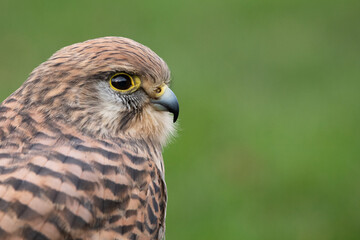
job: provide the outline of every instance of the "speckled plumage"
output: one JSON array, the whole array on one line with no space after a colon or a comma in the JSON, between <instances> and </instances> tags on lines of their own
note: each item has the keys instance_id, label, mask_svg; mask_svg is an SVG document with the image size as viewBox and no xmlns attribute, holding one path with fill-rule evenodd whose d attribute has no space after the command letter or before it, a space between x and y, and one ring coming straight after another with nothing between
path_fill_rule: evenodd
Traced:
<instances>
[{"instance_id":1,"label":"speckled plumage","mask_svg":"<svg viewBox=\"0 0 360 240\"><path fill-rule=\"evenodd\" d=\"M26 82L0 105L0 239L9 239L162 239L165 231L166 188L164 178L164 166L161 152L166 140L173 130L172 116L168 112L155 109L151 101L155 96L154 90L162 84L168 84L170 75L168 68L165 62L148 48L130 39L115 37L106 37L75 44L61 49L48 60L33 71ZM117 72L125 72L141 78L141 88L130 94L119 94L108 87L108 79Z\"/></svg>"}]
</instances>

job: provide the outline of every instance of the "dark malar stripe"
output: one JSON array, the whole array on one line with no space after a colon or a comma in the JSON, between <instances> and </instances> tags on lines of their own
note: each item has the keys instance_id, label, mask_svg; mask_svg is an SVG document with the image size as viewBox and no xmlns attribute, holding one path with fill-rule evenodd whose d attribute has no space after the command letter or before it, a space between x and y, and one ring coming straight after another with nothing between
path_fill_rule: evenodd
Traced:
<instances>
[{"instance_id":1,"label":"dark malar stripe","mask_svg":"<svg viewBox=\"0 0 360 240\"><path fill-rule=\"evenodd\" d=\"M137 112L132 111L127 113L121 118L119 125L119 128L123 130L125 130L126 129L129 122L135 117L136 113Z\"/></svg>"}]
</instances>

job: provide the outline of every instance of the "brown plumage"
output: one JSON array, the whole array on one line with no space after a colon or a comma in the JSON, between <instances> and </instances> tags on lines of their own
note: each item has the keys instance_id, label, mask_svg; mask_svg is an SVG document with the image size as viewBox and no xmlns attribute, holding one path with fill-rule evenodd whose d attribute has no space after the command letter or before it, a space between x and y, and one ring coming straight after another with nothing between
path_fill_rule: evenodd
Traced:
<instances>
[{"instance_id":1,"label":"brown plumage","mask_svg":"<svg viewBox=\"0 0 360 240\"><path fill-rule=\"evenodd\" d=\"M167 139L174 129L171 112L176 120L178 112L178 104L175 96L167 86L170 80L169 70L165 62L148 48L132 40L118 37L106 37L71 45L60 50L33 71L25 83L0 105L0 239L137 239L163 239L165 229L166 189L164 179L164 169L161 151Z\"/></svg>"}]
</instances>

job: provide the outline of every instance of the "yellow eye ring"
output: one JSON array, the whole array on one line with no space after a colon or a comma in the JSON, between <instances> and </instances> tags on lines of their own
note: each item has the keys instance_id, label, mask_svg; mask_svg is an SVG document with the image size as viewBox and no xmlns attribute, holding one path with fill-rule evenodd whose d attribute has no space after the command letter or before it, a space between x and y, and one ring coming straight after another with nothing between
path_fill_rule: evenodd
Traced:
<instances>
[{"instance_id":1,"label":"yellow eye ring","mask_svg":"<svg viewBox=\"0 0 360 240\"><path fill-rule=\"evenodd\" d=\"M126 73L117 73L110 78L109 83L112 89L119 92L126 93L131 93L135 91L140 87L141 83L140 79L136 76L132 76Z\"/></svg>"},{"instance_id":2,"label":"yellow eye ring","mask_svg":"<svg viewBox=\"0 0 360 240\"><path fill-rule=\"evenodd\" d=\"M154 93L155 91L155 97L157 98L161 97L164 93L167 87L167 86L166 84L162 84L162 85L156 88L155 87Z\"/></svg>"}]
</instances>

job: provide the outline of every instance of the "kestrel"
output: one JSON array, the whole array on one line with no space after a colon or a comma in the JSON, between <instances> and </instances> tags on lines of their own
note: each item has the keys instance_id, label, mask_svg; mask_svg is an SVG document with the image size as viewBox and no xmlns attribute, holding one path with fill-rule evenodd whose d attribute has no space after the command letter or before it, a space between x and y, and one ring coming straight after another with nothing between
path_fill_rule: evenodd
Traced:
<instances>
[{"instance_id":1,"label":"kestrel","mask_svg":"<svg viewBox=\"0 0 360 240\"><path fill-rule=\"evenodd\" d=\"M165 230L165 214L167 199L162 152L162 147L174 130L174 123L178 117L179 107L175 94L169 88L170 72L165 62L149 48L130 39L118 37L105 37L86 41L62 48L33 71L25 83L0 105L0 239L68 240L93 239L163 239Z\"/></svg>"}]
</instances>

